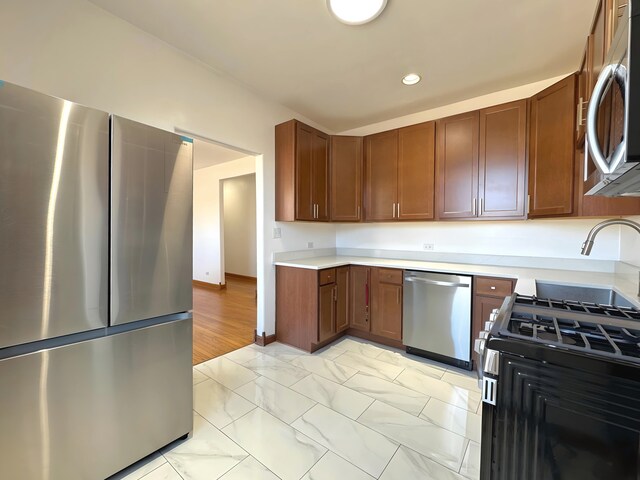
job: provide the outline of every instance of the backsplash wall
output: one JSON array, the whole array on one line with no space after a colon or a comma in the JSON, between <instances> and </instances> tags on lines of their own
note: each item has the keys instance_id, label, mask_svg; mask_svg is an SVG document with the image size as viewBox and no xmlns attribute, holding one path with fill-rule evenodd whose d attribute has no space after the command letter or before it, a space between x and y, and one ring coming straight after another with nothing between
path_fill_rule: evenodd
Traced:
<instances>
[{"instance_id":1,"label":"backsplash wall","mask_svg":"<svg viewBox=\"0 0 640 480\"><path fill-rule=\"evenodd\" d=\"M424 251L423 244L434 244L434 252L561 258L586 259L580 255L580 248L589 231L601 219L557 219L553 220L441 222L353 224L336 224L336 247L416 251ZM619 260L621 256L621 231L619 227L610 227L599 234L590 257L595 260ZM625 244L625 255L638 257L633 248ZM635 235L639 242L640 237L631 229L629 233ZM640 241L635 248L636 252L640 251Z\"/></svg>"},{"instance_id":2,"label":"backsplash wall","mask_svg":"<svg viewBox=\"0 0 640 480\"><path fill-rule=\"evenodd\" d=\"M640 266L640 234L631 228L625 227L620 227L620 259L625 262L638 266ZM634 216L626 218L640 223L640 216Z\"/></svg>"}]
</instances>

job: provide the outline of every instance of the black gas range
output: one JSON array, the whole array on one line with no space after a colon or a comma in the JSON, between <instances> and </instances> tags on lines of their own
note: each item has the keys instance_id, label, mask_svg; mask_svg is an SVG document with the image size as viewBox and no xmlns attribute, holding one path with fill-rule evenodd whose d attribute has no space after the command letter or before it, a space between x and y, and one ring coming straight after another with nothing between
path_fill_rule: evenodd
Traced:
<instances>
[{"instance_id":1,"label":"black gas range","mask_svg":"<svg viewBox=\"0 0 640 480\"><path fill-rule=\"evenodd\" d=\"M514 294L506 299L501 309L493 314L476 346L480 351L482 367L479 372L483 389L483 431L481 453L481 479L532 479L640 479L640 309L565 300L544 299Z\"/></svg>"}]
</instances>

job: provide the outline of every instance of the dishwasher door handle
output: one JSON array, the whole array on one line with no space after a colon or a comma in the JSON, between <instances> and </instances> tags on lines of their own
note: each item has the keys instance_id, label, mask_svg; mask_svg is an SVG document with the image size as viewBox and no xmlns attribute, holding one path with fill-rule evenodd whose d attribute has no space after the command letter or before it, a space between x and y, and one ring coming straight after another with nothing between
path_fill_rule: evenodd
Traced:
<instances>
[{"instance_id":1,"label":"dishwasher door handle","mask_svg":"<svg viewBox=\"0 0 640 480\"><path fill-rule=\"evenodd\" d=\"M470 288L470 284L465 283L447 282L428 279L417 277L407 277L404 281L411 282L418 282L426 284L441 286L450 287L455 287Z\"/></svg>"}]
</instances>

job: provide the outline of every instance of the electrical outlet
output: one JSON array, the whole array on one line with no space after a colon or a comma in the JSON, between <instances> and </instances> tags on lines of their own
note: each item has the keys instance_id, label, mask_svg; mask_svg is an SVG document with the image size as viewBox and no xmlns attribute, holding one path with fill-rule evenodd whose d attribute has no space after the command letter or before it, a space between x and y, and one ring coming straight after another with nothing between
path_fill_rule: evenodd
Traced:
<instances>
[{"instance_id":1,"label":"electrical outlet","mask_svg":"<svg viewBox=\"0 0 640 480\"><path fill-rule=\"evenodd\" d=\"M309 249L314 248L314 242L309 242L308 241L307 246Z\"/></svg>"},{"instance_id":2,"label":"electrical outlet","mask_svg":"<svg viewBox=\"0 0 640 480\"><path fill-rule=\"evenodd\" d=\"M273 239L276 239L281 238L281 228L277 227L276 227L274 228L273 229Z\"/></svg>"},{"instance_id":3,"label":"electrical outlet","mask_svg":"<svg viewBox=\"0 0 640 480\"><path fill-rule=\"evenodd\" d=\"M423 250L428 251L434 251L435 249L435 245L432 243L424 243L423 246Z\"/></svg>"}]
</instances>

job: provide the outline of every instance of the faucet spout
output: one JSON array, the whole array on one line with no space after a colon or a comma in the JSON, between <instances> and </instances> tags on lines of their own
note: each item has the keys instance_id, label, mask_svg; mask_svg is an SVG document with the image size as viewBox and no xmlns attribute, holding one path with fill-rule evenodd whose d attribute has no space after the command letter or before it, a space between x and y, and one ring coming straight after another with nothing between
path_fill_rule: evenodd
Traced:
<instances>
[{"instance_id":1,"label":"faucet spout","mask_svg":"<svg viewBox=\"0 0 640 480\"><path fill-rule=\"evenodd\" d=\"M610 219L599 223L592 228L587 237L585 241L582 245L581 254L587 256L589 256L593 247L595 239L598 233L603 229L608 226L613 225L624 225L632 228L640 234L640 224L631 220L625 219Z\"/></svg>"}]
</instances>

